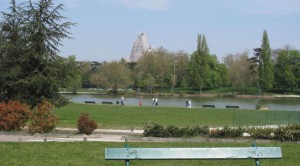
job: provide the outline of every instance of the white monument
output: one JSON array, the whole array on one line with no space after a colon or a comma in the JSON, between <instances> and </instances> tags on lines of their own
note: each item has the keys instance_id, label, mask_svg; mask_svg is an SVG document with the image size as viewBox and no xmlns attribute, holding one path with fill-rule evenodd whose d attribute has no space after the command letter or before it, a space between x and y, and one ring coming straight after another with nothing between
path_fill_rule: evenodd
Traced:
<instances>
[{"instance_id":1,"label":"white monument","mask_svg":"<svg viewBox=\"0 0 300 166\"><path fill-rule=\"evenodd\" d=\"M155 46L148 47L148 43L147 34L143 33L141 33L136 40L133 45L130 56L130 62L137 62L140 56L141 57L145 51L150 51L150 50L152 51L154 47Z\"/></svg>"}]
</instances>

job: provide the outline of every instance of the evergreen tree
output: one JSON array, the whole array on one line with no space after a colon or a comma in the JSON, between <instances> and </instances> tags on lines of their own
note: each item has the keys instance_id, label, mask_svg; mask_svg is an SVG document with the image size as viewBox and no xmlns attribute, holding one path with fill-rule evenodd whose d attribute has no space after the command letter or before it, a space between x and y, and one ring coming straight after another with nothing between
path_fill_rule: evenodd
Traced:
<instances>
[{"instance_id":1,"label":"evergreen tree","mask_svg":"<svg viewBox=\"0 0 300 166\"><path fill-rule=\"evenodd\" d=\"M70 38L68 30L74 24L69 22L62 22L65 18L59 12L64 9L62 4L55 6L51 0L40 0L36 2L29 1L18 5L12 0L10 10L8 13L2 12L4 18L1 33L4 38L4 43L1 49L1 71L4 75L2 79L4 80L0 90L2 99L18 99L25 100L33 106L43 98L50 100L54 103L59 101L62 98L58 92L58 88L63 80L65 80L67 72L63 71L65 60L57 55L59 51L58 46L62 46L61 41L64 38Z\"/></svg>"},{"instance_id":2,"label":"evergreen tree","mask_svg":"<svg viewBox=\"0 0 300 166\"><path fill-rule=\"evenodd\" d=\"M263 33L263 37L262 42L260 56L258 73L259 77L259 84L262 91L265 92L265 91L270 89L273 87L274 77L273 65L271 61L271 51L267 33L266 29Z\"/></svg>"}]
</instances>

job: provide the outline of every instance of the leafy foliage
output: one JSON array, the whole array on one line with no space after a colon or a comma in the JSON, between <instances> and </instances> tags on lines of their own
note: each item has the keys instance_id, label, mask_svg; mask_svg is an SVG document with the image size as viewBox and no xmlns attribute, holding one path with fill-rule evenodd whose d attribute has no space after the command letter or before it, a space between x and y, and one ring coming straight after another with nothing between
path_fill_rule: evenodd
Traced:
<instances>
[{"instance_id":1,"label":"leafy foliage","mask_svg":"<svg viewBox=\"0 0 300 166\"><path fill-rule=\"evenodd\" d=\"M55 127L58 120L58 119L54 113L53 114L54 105L53 105L49 102L45 100L44 100L38 104L38 105L34 107L33 111L32 109L31 123L29 126L29 133L47 133L53 130Z\"/></svg>"},{"instance_id":2,"label":"leafy foliage","mask_svg":"<svg viewBox=\"0 0 300 166\"><path fill-rule=\"evenodd\" d=\"M208 59L210 55L209 54L209 50L207 45L205 36L200 34L199 33L197 40L197 49L191 56L190 67L189 71L190 70L191 77L193 78L193 87L200 90L200 94L203 88L205 88L209 87L210 82L209 81L210 72L208 63L209 59Z\"/></svg>"},{"instance_id":3,"label":"leafy foliage","mask_svg":"<svg viewBox=\"0 0 300 166\"><path fill-rule=\"evenodd\" d=\"M258 71L260 72L258 73L259 79L259 83L260 87L263 91L263 92L272 88L273 86L274 76L273 65L271 61L271 50L268 37L268 36L266 29L263 33L263 36L261 48L260 58Z\"/></svg>"},{"instance_id":4,"label":"leafy foliage","mask_svg":"<svg viewBox=\"0 0 300 166\"><path fill-rule=\"evenodd\" d=\"M0 103L0 130L10 131L11 130L19 130L23 127L24 127L30 116L30 110L29 110L27 105L25 104L23 104L19 101L9 101L6 103L4 102Z\"/></svg>"},{"instance_id":5,"label":"leafy foliage","mask_svg":"<svg viewBox=\"0 0 300 166\"><path fill-rule=\"evenodd\" d=\"M131 77L131 71L122 64L118 62L109 62L111 63L106 63L102 64L102 66L99 72L92 75L91 80L91 82L99 87L104 88L112 88L113 92L117 92L118 88L125 88L130 85L132 84Z\"/></svg>"},{"instance_id":6,"label":"leafy foliage","mask_svg":"<svg viewBox=\"0 0 300 166\"><path fill-rule=\"evenodd\" d=\"M279 57L278 55L277 61L275 65L275 78L274 82L277 88L283 90L284 92L288 89L292 89L298 85L299 79L300 73L299 75L300 69L300 52L296 50L283 50L279 52Z\"/></svg>"},{"instance_id":7,"label":"leafy foliage","mask_svg":"<svg viewBox=\"0 0 300 166\"><path fill-rule=\"evenodd\" d=\"M87 135L92 134L93 131L98 127L97 123L89 118L89 113L82 113L79 118L77 122L77 128L80 134L81 133L87 134L89 134Z\"/></svg>"},{"instance_id":8,"label":"leafy foliage","mask_svg":"<svg viewBox=\"0 0 300 166\"><path fill-rule=\"evenodd\" d=\"M238 53L234 55L233 54L229 54L224 57L224 62L226 65L228 69L229 75L229 79L231 84L234 88L238 88L238 89L246 87L251 87L255 86L257 81L257 76L255 72L255 74L251 74L251 70L248 69L251 67L251 64L247 61L249 54L248 52L244 52L242 53Z\"/></svg>"}]
</instances>

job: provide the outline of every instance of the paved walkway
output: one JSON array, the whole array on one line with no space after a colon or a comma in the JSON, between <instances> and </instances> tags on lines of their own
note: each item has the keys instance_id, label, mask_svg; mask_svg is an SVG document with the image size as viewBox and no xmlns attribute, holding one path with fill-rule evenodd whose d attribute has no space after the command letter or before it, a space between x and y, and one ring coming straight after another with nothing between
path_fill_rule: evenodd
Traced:
<instances>
[{"instance_id":1,"label":"paved walkway","mask_svg":"<svg viewBox=\"0 0 300 166\"><path fill-rule=\"evenodd\" d=\"M96 129L91 135L79 134L77 133L77 129L69 128L56 128L52 133L38 134L29 135L26 131L14 132L3 132L5 131L0 132L0 142L54 142L52 141L59 142L65 142L86 141L93 141L114 142L125 142L125 139L129 136L142 135L143 131L143 130L124 130L102 129Z\"/></svg>"}]
</instances>

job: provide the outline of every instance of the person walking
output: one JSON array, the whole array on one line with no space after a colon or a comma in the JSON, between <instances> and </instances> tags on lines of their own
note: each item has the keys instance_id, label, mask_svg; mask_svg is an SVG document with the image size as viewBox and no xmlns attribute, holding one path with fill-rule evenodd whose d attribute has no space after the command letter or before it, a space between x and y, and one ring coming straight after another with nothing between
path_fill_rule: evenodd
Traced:
<instances>
[{"instance_id":1,"label":"person walking","mask_svg":"<svg viewBox=\"0 0 300 166\"><path fill-rule=\"evenodd\" d=\"M190 98L188 101L188 108L192 108L192 104Z\"/></svg>"},{"instance_id":2,"label":"person walking","mask_svg":"<svg viewBox=\"0 0 300 166\"><path fill-rule=\"evenodd\" d=\"M158 98L155 98L155 105L158 106Z\"/></svg>"},{"instance_id":3,"label":"person walking","mask_svg":"<svg viewBox=\"0 0 300 166\"><path fill-rule=\"evenodd\" d=\"M124 101L125 102L124 100L126 99L122 96L121 97L121 106L124 106L125 105Z\"/></svg>"}]
</instances>

